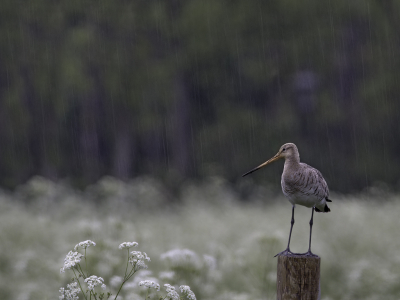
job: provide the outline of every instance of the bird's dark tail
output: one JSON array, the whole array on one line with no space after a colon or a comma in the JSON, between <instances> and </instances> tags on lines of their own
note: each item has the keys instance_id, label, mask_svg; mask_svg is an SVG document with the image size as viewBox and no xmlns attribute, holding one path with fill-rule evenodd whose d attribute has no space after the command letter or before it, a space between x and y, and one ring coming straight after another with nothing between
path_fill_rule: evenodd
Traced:
<instances>
[{"instance_id":1,"label":"bird's dark tail","mask_svg":"<svg viewBox=\"0 0 400 300\"><path fill-rule=\"evenodd\" d=\"M322 212L327 213L331 211L329 207L326 205L325 204L324 211L319 210L316 206L315 209L315 211L318 212Z\"/></svg>"}]
</instances>

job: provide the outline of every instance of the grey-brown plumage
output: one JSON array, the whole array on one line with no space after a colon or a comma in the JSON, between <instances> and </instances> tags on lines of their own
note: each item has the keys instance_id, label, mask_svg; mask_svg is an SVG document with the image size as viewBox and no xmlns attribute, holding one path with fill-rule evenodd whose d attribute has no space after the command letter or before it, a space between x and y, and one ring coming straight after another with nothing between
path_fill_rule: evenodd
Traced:
<instances>
[{"instance_id":1,"label":"grey-brown plumage","mask_svg":"<svg viewBox=\"0 0 400 300\"><path fill-rule=\"evenodd\" d=\"M331 212L326 202L332 202L328 199L329 191L327 184L320 171L304 163L301 163L299 153L296 145L292 143L286 143L281 147L276 155L269 160L243 175L243 177L281 158L285 159L284 169L282 174L281 181L282 190L284 194L292 204L292 216L291 227L289 237L288 246L286 250L280 253L281 254L285 252L292 253L289 248L292 229L294 222L294 209L296 204L312 208L312 216L310 222L310 230L309 249L306 255L313 255L311 251L311 239L314 209L318 212Z\"/></svg>"}]
</instances>

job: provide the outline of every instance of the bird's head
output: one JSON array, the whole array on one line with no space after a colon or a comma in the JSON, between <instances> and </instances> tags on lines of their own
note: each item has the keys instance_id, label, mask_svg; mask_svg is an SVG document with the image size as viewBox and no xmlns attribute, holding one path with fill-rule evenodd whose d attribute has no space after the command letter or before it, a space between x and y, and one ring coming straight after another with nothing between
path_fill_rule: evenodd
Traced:
<instances>
[{"instance_id":1,"label":"bird's head","mask_svg":"<svg viewBox=\"0 0 400 300\"><path fill-rule=\"evenodd\" d=\"M277 154L274 156L279 156L279 158L283 158L287 159L299 157L299 153L296 145L292 143L287 143L283 145L282 145L279 150Z\"/></svg>"},{"instance_id":2,"label":"bird's head","mask_svg":"<svg viewBox=\"0 0 400 300\"><path fill-rule=\"evenodd\" d=\"M284 160L290 159L294 159L299 161L299 153L296 145L292 143L287 143L283 145L282 145L279 150L277 154L270 159L265 162L257 167L242 175L243 177L254 172L271 163L282 158L286 159Z\"/></svg>"}]
</instances>

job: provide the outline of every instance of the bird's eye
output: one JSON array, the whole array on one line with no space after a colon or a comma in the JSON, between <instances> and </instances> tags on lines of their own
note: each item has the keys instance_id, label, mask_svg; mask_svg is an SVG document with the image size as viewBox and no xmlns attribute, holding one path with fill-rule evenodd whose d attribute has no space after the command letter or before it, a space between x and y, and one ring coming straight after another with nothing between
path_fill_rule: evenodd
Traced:
<instances>
[{"instance_id":1,"label":"bird's eye","mask_svg":"<svg viewBox=\"0 0 400 300\"><path fill-rule=\"evenodd\" d=\"M282 152L285 152L286 148L284 148L283 147Z\"/></svg>"}]
</instances>

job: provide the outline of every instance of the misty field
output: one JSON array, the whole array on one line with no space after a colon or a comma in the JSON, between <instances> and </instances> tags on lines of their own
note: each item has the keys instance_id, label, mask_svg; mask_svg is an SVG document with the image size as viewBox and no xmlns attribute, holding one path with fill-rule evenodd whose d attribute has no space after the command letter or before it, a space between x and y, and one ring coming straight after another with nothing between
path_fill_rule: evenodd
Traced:
<instances>
[{"instance_id":1,"label":"misty field","mask_svg":"<svg viewBox=\"0 0 400 300\"><path fill-rule=\"evenodd\" d=\"M125 184L108 177L81 192L40 178L35 178L12 193L3 192L0 197L0 277L0 298L21 300L36 299L58 299L59 289L71 281L72 273L60 273L65 256L79 242L90 239L98 244L88 249L88 262L90 273L103 277L108 289L115 295L115 283L124 271L124 254L117 246L123 242L139 242L137 250L146 252L151 259L148 270L141 270L123 290L119 299L144 299L141 288L137 286L138 279L151 278L158 281L162 287L164 283L190 285L198 299L236 300L275 299L277 259L273 255L285 249L290 225L291 206L287 200L260 187L243 202L233 188L221 178L211 178L200 183L187 183L175 197L168 193L160 183L150 178L139 178ZM400 197L375 190L371 193L354 196L332 195L331 214L315 214L312 251L321 256L321 299L400 299L400 250L399 227ZM311 210L297 206L291 247L294 252L306 252L308 245L308 226Z\"/></svg>"}]
</instances>

